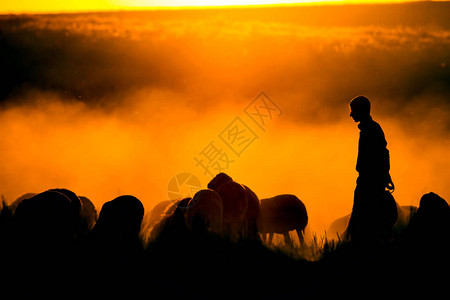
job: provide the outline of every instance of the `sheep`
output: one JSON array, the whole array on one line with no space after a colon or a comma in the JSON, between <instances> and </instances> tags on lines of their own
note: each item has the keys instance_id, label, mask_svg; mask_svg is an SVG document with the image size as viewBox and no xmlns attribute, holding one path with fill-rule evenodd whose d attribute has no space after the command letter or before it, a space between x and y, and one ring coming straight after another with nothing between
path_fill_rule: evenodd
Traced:
<instances>
[{"instance_id":1,"label":"sheep","mask_svg":"<svg viewBox=\"0 0 450 300\"><path fill-rule=\"evenodd\" d=\"M393 227L394 236L397 237L402 235L406 232L408 227L410 223L411 218L413 217L417 210L417 206L401 206L396 203L398 218L396 222ZM346 231L351 214L348 214L343 217L337 219L332 222L327 231L329 235L328 238L332 238L332 239L336 238L345 240L346 235Z\"/></svg>"},{"instance_id":2,"label":"sheep","mask_svg":"<svg viewBox=\"0 0 450 300\"><path fill-rule=\"evenodd\" d=\"M93 234L105 238L117 238L122 239L133 238L137 238L140 230L141 224L144 214L144 208L140 200L133 196L125 195L116 198L104 204L100 212L99 217L92 231Z\"/></svg>"},{"instance_id":3,"label":"sheep","mask_svg":"<svg viewBox=\"0 0 450 300\"><path fill-rule=\"evenodd\" d=\"M87 229L89 232L94 227L97 221L98 217L97 211L94 205L90 199L84 196L79 196L79 198L82 204L81 217L82 221L86 223Z\"/></svg>"},{"instance_id":4,"label":"sheep","mask_svg":"<svg viewBox=\"0 0 450 300\"><path fill-rule=\"evenodd\" d=\"M447 242L449 241L448 236L450 228L450 209L448 204L445 200L435 193L432 192L422 195L419 206L416 213L411 220L409 231L409 235L420 241L430 241L436 242L440 240Z\"/></svg>"},{"instance_id":5,"label":"sheep","mask_svg":"<svg viewBox=\"0 0 450 300\"><path fill-rule=\"evenodd\" d=\"M345 232L347 228L349 220L350 220L351 214L348 214L344 216L337 219L332 222L327 231L328 236L326 237L329 238L333 239L337 238L340 239L344 237L345 237Z\"/></svg>"},{"instance_id":6,"label":"sheep","mask_svg":"<svg viewBox=\"0 0 450 300\"><path fill-rule=\"evenodd\" d=\"M260 202L258 197L250 188L245 185L243 185L247 194L248 205L247 208L247 212L245 217L246 223L245 227L247 231L246 237L250 239L256 240L259 238L258 231L258 219L260 215Z\"/></svg>"},{"instance_id":7,"label":"sheep","mask_svg":"<svg viewBox=\"0 0 450 300\"><path fill-rule=\"evenodd\" d=\"M10 209L12 213L14 213L16 209L20 202L21 202L26 199L28 199L38 194L36 193L27 193L20 196L14 201L9 205L9 209Z\"/></svg>"},{"instance_id":8,"label":"sheep","mask_svg":"<svg viewBox=\"0 0 450 300\"><path fill-rule=\"evenodd\" d=\"M141 227L141 234L144 239L145 240L149 240L152 231L155 226L156 225L161 222L162 219L167 216L165 213L166 209L175 203L177 201L165 200L158 203L152 208L150 212L144 215Z\"/></svg>"},{"instance_id":9,"label":"sheep","mask_svg":"<svg viewBox=\"0 0 450 300\"><path fill-rule=\"evenodd\" d=\"M393 228L395 238L401 236L406 232L411 220L414 216L416 213L418 208L415 206L401 206L397 204L397 210L398 218Z\"/></svg>"},{"instance_id":10,"label":"sheep","mask_svg":"<svg viewBox=\"0 0 450 300\"><path fill-rule=\"evenodd\" d=\"M223 230L224 212L224 208L222 200L218 193L210 189L204 189L197 192L194 196L188 203L185 213L186 224L188 229L192 231L200 231L204 229L215 234L222 234Z\"/></svg>"},{"instance_id":11,"label":"sheep","mask_svg":"<svg viewBox=\"0 0 450 300\"><path fill-rule=\"evenodd\" d=\"M264 238L268 232L269 236L268 244L271 243L274 233L283 234L286 244L293 245L289 235L289 230L296 230L301 246L304 242L304 234L305 228L308 223L308 217L306 208L302 201L294 195L286 194L270 197L272 198L261 199L261 212L258 221L258 229Z\"/></svg>"},{"instance_id":12,"label":"sheep","mask_svg":"<svg viewBox=\"0 0 450 300\"><path fill-rule=\"evenodd\" d=\"M233 239L243 238L258 239L257 221L260 213L260 204L257 195L248 187L235 182L230 176L224 173L218 173L209 183L207 187L218 192L222 200L224 209L224 225L229 236Z\"/></svg>"},{"instance_id":13,"label":"sheep","mask_svg":"<svg viewBox=\"0 0 450 300\"><path fill-rule=\"evenodd\" d=\"M35 241L44 241L47 243L52 243L67 242L73 240L78 227L76 213L69 198L63 194L55 191L46 191L19 202L14 212L13 219L13 229L18 238L31 243Z\"/></svg>"},{"instance_id":14,"label":"sheep","mask_svg":"<svg viewBox=\"0 0 450 300\"><path fill-rule=\"evenodd\" d=\"M179 200L168 200L169 204L164 201L160 202L155 208L155 213L154 211L155 218L159 218L155 225L150 229L148 225L143 226L141 230L141 234L146 242L150 241L154 241L164 235L163 239L164 238L177 238L187 232L187 227L185 217L185 213L187 209L188 204L191 199L190 197ZM167 205L163 211L162 210L162 206ZM159 212L159 216L155 215Z\"/></svg>"}]
</instances>

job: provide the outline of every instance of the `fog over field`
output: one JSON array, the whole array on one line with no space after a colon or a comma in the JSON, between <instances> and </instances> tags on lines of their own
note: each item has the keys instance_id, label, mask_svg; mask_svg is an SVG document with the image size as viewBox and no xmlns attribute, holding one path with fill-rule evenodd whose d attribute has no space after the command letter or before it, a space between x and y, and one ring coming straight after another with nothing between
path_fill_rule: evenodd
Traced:
<instances>
[{"instance_id":1,"label":"fog over field","mask_svg":"<svg viewBox=\"0 0 450 300\"><path fill-rule=\"evenodd\" d=\"M362 93L372 101L372 115L384 130L391 156L391 174L396 187L394 198L402 205L417 205L423 194L432 191L450 200L449 178L450 162L450 3L444 2L341 7L343 6L212 10L190 10L41 15L0 15L0 151L1 155L0 192L9 203L25 192L38 192L55 187L65 187L90 198L99 209L103 203L121 194L130 194L139 198L148 210L158 202L168 199L168 182L181 172L193 173L206 186L211 177L196 161L212 141L221 154L223 170L239 182L251 187L260 198L289 193L297 195L307 206L312 230L323 232L334 219L350 213L357 174L355 169L359 131L349 114L348 100ZM279 109L265 118L261 128L245 111L262 90ZM235 152L223 140L236 118L253 132L251 143Z\"/></svg>"}]
</instances>

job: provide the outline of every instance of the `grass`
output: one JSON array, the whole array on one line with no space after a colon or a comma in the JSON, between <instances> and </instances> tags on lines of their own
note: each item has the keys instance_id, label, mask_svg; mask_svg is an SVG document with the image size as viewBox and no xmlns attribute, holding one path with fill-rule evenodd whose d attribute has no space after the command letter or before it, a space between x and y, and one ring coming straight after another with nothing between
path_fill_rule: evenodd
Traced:
<instances>
[{"instance_id":1,"label":"grass","mask_svg":"<svg viewBox=\"0 0 450 300\"><path fill-rule=\"evenodd\" d=\"M8 235L11 212L3 203L0 212L0 256L2 260L1 280L6 288L1 293L19 292L19 296L58 295L76 287L75 295L84 296L86 292L97 297L118 296L134 298L146 293L156 293L170 297L222 298L251 296L251 298L344 296L349 293L384 293L392 295L394 291L405 293L420 290L443 291L438 287L446 287L448 265L448 240L444 235L438 243L427 244L401 239L382 244L364 245L329 239L324 235L314 234L311 240L301 247L297 242L292 246L286 246L281 241L269 246L257 241L245 241L233 242L206 232L192 233L184 231L166 231L153 241L145 243L141 238L133 245L118 241L96 247L90 242L89 237L81 238L59 253L42 245L25 249L17 249L11 246L11 239ZM48 253L40 251L47 248ZM24 288L31 285L32 289Z\"/></svg>"},{"instance_id":2,"label":"grass","mask_svg":"<svg viewBox=\"0 0 450 300\"><path fill-rule=\"evenodd\" d=\"M274 235L273 243L269 245L267 243L263 243L266 247L273 251L284 253L290 257L297 260L306 260L311 262L315 262L320 260L326 253L334 251L339 245L343 243L338 237L338 240L332 239L328 239L326 230L322 236L314 232L309 239L305 238L305 242L301 246L298 239L298 238L295 234L291 234L292 245L285 244L284 239L281 235Z\"/></svg>"}]
</instances>

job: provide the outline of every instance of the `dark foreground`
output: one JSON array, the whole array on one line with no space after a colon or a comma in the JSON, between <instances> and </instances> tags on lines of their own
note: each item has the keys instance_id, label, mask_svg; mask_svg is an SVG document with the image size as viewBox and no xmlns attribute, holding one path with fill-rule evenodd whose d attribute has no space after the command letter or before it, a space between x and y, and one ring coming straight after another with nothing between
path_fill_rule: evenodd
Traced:
<instances>
[{"instance_id":1,"label":"dark foreground","mask_svg":"<svg viewBox=\"0 0 450 300\"><path fill-rule=\"evenodd\" d=\"M427 237L413 238L406 236L384 244L360 245L349 243L324 243L320 258L315 261L308 261L300 257L287 254L279 249L269 249L258 241L246 241L234 242L203 232L190 232L180 229L163 231L157 239L144 246L141 239L98 239L89 234L76 240L56 240L43 239L21 240L13 236L7 226L10 213L5 207L1 213L1 284L0 297L4 299L42 296L62 299L78 297L95 298L111 296L131 298L176 298L180 297L213 299L218 298L271 298L331 296L345 296L356 297L398 295L405 297L424 293L429 296L436 295L446 295L449 281L449 243L448 235L430 233Z\"/></svg>"}]
</instances>

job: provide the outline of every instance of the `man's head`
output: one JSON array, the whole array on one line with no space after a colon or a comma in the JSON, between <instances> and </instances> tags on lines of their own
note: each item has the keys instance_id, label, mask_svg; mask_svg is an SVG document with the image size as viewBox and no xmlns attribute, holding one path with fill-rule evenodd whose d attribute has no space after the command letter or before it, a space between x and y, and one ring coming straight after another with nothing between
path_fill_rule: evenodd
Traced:
<instances>
[{"instance_id":1,"label":"man's head","mask_svg":"<svg viewBox=\"0 0 450 300\"><path fill-rule=\"evenodd\" d=\"M370 115L370 109L371 105L369 100L366 97L362 96L357 96L351 100L350 105L351 111L350 115L354 120L356 122L367 119Z\"/></svg>"}]
</instances>

